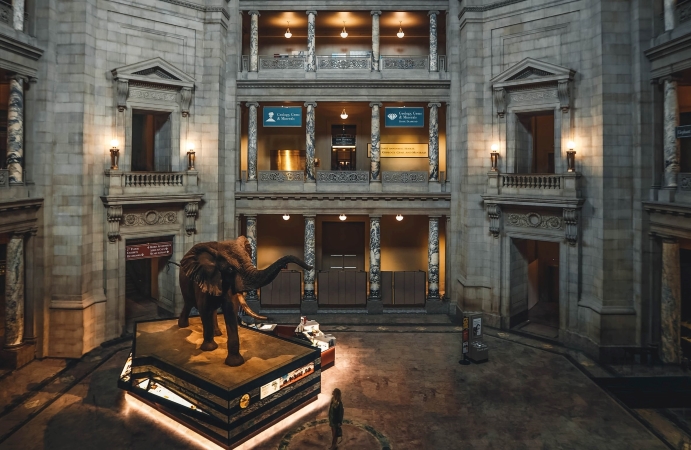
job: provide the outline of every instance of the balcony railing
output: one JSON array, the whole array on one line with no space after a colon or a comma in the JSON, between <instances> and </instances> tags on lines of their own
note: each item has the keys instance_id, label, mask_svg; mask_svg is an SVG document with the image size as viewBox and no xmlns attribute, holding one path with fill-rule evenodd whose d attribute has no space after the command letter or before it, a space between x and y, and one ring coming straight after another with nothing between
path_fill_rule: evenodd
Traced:
<instances>
[{"instance_id":1,"label":"balcony railing","mask_svg":"<svg viewBox=\"0 0 691 450\"><path fill-rule=\"evenodd\" d=\"M679 24L687 21L691 19L691 1L687 0L685 1L684 0L676 2L676 23Z\"/></svg>"},{"instance_id":2,"label":"balcony railing","mask_svg":"<svg viewBox=\"0 0 691 450\"><path fill-rule=\"evenodd\" d=\"M372 60L371 56L317 56L317 70L349 70L353 69L358 70L372 70Z\"/></svg>"},{"instance_id":3,"label":"balcony railing","mask_svg":"<svg viewBox=\"0 0 691 450\"><path fill-rule=\"evenodd\" d=\"M317 55L317 70L335 71L340 70L372 70L373 64L371 55L351 56ZM429 70L429 55L410 56L400 55L381 55L380 60L380 70L385 71L412 70ZM307 56L303 55L283 55L258 56L258 71L287 70L305 70L307 65ZM242 72L249 72L249 55L242 55L240 63ZM438 55L438 70L442 72L446 71L446 55Z\"/></svg>"},{"instance_id":4,"label":"balcony railing","mask_svg":"<svg viewBox=\"0 0 691 450\"><path fill-rule=\"evenodd\" d=\"M7 188L9 187L9 171L6 169L0 169L0 189Z\"/></svg>"},{"instance_id":5,"label":"balcony railing","mask_svg":"<svg viewBox=\"0 0 691 450\"><path fill-rule=\"evenodd\" d=\"M258 171L258 178L259 182L287 183L303 183L305 179L303 171Z\"/></svg>"},{"instance_id":6,"label":"balcony railing","mask_svg":"<svg viewBox=\"0 0 691 450\"><path fill-rule=\"evenodd\" d=\"M381 62L380 66L382 70L429 70L429 56L397 56L381 55Z\"/></svg>"},{"instance_id":7,"label":"balcony railing","mask_svg":"<svg viewBox=\"0 0 691 450\"><path fill-rule=\"evenodd\" d=\"M178 194L190 192L196 192L198 184L198 172L194 171L162 173L160 172L122 172L118 170L108 170L105 172L106 178L106 195L145 195L168 194Z\"/></svg>"},{"instance_id":8,"label":"balcony railing","mask_svg":"<svg viewBox=\"0 0 691 450\"><path fill-rule=\"evenodd\" d=\"M317 183L341 184L345 183L368 184L369 182L369 171L317 171Z\"/></svg>"},{"instance_id":9,"label":"balcony railing","mask_svg":"<svg viewBox=\"0 0 691 450\"><path fill-rule=\"evenodd\" d=\"M384 183L413 184L427 184L429 176L427 172L423 171L384 171L382 174L382 179Z\"/></svg>"},{"instance_id":10,"label":"balcony railing","mask_svg":"<svg viewBox=\"0 0 691 450\"><path fill-rule=\"evenodd\" d=\"M691 173L680 173L678 177L678 189L682 191L691 191Z\"/></svg>"},{"instance_id":11,"label":"balcony railing","mask_svg":"<svg viewBox=\"0 0 691 450\"><path fill-rule=\"evenodd\" d=\"M299 69L304 70L306 65L306 57L302 56L274 57L266 56L259 56L259 71L272 70L276 70Z\"/></svg>"},{"instance_id":12,"label":"balcony railing","mask_svg":"<svg viewBox=\"0 0 691 450\"><path fill-rule=\"evenodd\" d=\"M523 195L533 197L538 196L577 197L580 195L578 181L581 175L575 172L562 174L500 174L496 172L490 172L488 175L488 188L487 193L492 195L510 195L519 196Z\"/></svg>"}]
</instances>

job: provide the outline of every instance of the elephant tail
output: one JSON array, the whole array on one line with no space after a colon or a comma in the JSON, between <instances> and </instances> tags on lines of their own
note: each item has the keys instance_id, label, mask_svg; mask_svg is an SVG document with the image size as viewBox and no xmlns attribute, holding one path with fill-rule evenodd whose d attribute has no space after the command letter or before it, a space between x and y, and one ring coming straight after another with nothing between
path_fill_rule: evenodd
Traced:
<instances>
[{"instance_id":1,"label":"elephant tail","mask_svg":"<svg viewBox=\"0 0 691 450\"><path fill-rule=\"evenodd\" d=\"M267 320L267 317L256 314L247 304L245 300L244 295L238 293L237 297L241 307L248 315L258 320Z\"/></svg>"}]
</instances>

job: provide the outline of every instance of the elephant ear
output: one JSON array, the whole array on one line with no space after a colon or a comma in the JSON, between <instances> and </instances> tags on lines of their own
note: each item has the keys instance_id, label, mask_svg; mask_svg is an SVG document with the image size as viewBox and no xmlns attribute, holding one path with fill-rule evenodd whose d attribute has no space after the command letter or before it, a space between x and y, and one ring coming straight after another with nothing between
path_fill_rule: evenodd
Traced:
<instances>
[{"instance_id":1,"label":"elephant ear","mask_svg":"<svg viewBox=\"0 0 691 450\"><path fill-rule=\"evenodd\" d=\"M223 287L223 279L221 267L224 261L219 264L219 255L217 250L212 246L207 243L194 245L181 261L180 264L181 269L187 277L199 286L202 292L215 296L221 296Z\"/></svg>"}]
</instances>

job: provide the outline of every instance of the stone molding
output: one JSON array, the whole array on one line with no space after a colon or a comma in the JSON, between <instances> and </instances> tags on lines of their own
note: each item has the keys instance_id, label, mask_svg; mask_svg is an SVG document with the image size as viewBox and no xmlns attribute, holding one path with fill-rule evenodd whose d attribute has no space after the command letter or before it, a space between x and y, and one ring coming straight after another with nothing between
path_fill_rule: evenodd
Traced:
<instances>
[{"instance_id":1,"label":"stone molding","mask_svg":"<svg viewBox=\"0 0 691 450\"><path fill-rule=\"evenodd\" d=\"M151 210L141 213L129 213L122 215L123 220L122 227L139 227L159 225L173 224L177 223L177 212L173 211L159 212L155 210Z\"/></svg>"},{"instance_id":2,"label":"stone molding","mask_svg":"<svg viewBox=\"0 0 691 450\"><path fill-rule=\"evenodd\" d=\"M458 18L461 19L463 15L467 12L484 12L522 2L527 0L505 0L503 1L497 2L482 6L471 6L463 7L458 15Z\"/></svg>"},{"instance_id":3,"label":"stone molding","mask_svg":"<svg viewBox=\"0 0 691 450\"><path fill-rule=\"evenodd\" d=\"M159 0L167 3L207 13L221 12L226 19L230 19L230 14L226 8L220 7L207 7L184 1L180 0Z\"/></svg>"},{"instance_id":4,"label":"stone molding","mask_svg":"<svg viewBox=\"0 0 691 450\"><path fill-rule=\"evenodd\" d=\"M500 229L501 207L497 204L487 204L487 212L490 223L489 224L489 229L490 233L494 238L498 238L501 230Z\"/></svg>"},{"instance_id":5,"label":"stone molding","mask_svg":"<svg viewBox=\"0 0 691 450\"><path fill-rule=\"evenodd\" d=\"M202 193L191 193L150 195L133 193L128 195L117 195L101 196L101 200L106 208L107 207L122 205L124 206L133 205L161 204L197 202L201 201L204 194Z\"/></svg>"},{"instance_id":6,"label":"stone molding","mask_svg":"<svg viewBox=\"0 0 691 450\"><path fill-rule=\"evenodd\" d=\"M120 223L123 216L123 207L120 205L116 206L112 206L107 209L108 230L107 234L109 242L114 243L120 238Z\"/></svg>"},{"instance_id":7,"label":"stone molding","mask_svg":"<svg viewBox=\"0 0 691 450\"><path fill-rule=\"evenodd\" d=\"M196 225L196 219L198 215L198 202L190 202L185 205L185 230L188 235L191 235L197 232Z\"/></svg>"},{"instance_id":8,"label":"stone molding","mask_svg":"<svg viewBox=\"0 0 691 450\"><path fill-rule=\"evenodd\" d=\"M578 226L578 222L579 210L566 208L563 211L563 218L565 226L565 238L569 245L574 246L577 244L579 231Z\"/></svg>"},{"instance_id":9,"label":"stone molding","mask_svg":"<svg viewBox=\"0 0 691 450\"><path fill-rule=\"evenodd\" d=\"M525 214L517 213L509 213L506 218L507 224L515 227L530 228L534 228L553 229L557 230L562 229L562 218L555 216L542 215L535 212L530 212Z\"/></svg>"},{"instance_id":10,"label":"stone molding","mask_svg":"<svg viewBox=\"0 0 691 450\"><path fill-rule=\"evenodd\" d=\"M291 89L305 88L314 89L326 88L327 89L346 89L350 88L359 89L365 88L378 89L450 89L450 80L441 80L437 81L423 80L416 82L413 80L237 80L237 85L239 89L244 88L268 88Z\"/></svg>"}]
</instances>

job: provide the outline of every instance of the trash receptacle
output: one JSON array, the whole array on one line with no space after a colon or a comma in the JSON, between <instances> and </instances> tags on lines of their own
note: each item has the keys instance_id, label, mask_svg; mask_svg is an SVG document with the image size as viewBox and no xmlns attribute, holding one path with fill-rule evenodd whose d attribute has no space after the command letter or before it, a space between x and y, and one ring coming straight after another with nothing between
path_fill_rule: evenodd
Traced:
<instances>
[{"instance_id":1,"label":"trash receptacle","mask_svg":"<svg viewBox=\"0 0 691 450\"><path fill-rule=\"evenodd\" d=\"M488 346L483 341L483 328L482 313L478 313L474 314L468 314L470 328L469 347L467 357L474 362L482 362L488 360Z\"/></svg>"}]
</instances>

